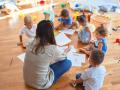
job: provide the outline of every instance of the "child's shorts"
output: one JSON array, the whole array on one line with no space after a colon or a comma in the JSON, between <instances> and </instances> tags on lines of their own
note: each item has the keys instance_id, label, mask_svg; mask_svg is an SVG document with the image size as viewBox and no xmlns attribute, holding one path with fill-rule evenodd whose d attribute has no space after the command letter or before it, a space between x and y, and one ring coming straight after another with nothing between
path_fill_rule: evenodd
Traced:
<instances>
[{"instance_id":1,"label":"child's shorts","mask_svg":"<svg viewBox=\"0 0 120 90\"><path fill-rule=\"evenodd\" d=\"M84 39L79 31L78 36L79 41L80 41L84 44L89 44L89 38L85 37Z\"/></svg>"}]
</instances>

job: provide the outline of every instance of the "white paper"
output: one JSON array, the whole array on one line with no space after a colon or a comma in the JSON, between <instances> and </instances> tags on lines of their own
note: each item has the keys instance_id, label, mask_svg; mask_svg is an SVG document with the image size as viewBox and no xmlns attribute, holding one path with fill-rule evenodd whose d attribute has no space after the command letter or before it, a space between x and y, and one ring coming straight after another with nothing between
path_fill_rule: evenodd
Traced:
<instances>
[{"instance_id":1,"label":"white paper","mask_svg":"<svg viewBox=\"0 0 120 90\"><path fill-rule=\"evenodd\" d=\"M25 53L23 53L17 56L23 63L25 58Z\"/></svg>"},{"instance_id":2,"label":"white paper","mask_svg":"<svg viewBox=\"0 0 120 90\"><path fill-rule=\"evenodd\" d=\"M61 33L55 37L57 45L59 46L63 46L70 43L71 41L72 40L68 38L64 33Z\"/></svg>"},{"instance_id":3,"label":"white paper","mask_svg":"<svg viewBox=\"0 0 120 90\"><path fill-rule=\"evenodd\" d=\"M72 44L70 47L69 45L70 49L70 50L67 54L67 59L71 60L72 64L72 66L79 67L83 64L81 63L85 63L85 54L81 54L77 53L77 51ZM59 51L61 51L63 53L66 48L67 50L68 46L64 46L62 47L58 47Z\"/></svg>"},{"instance_id":4,"label":"white paper","mask_svg":"<svg viewBox=\"0 0 120 90\"><path fill-rule=\"evenodd\" d=\"M62 30L59 32L66 34L73 35L75 31L76 30L69 29L65 29L67 30Z\"/></svg>"},{"instance_id":5,"label":"white paper","mask_svg":"<svg viewBox=\"0 0 120 90\"><path fill-rule=\"evenodd\" d=\"M72 53L68 53L67 55L67 59L71 60L72 64L72 66L80 67L82 64L83 63L85 63L85 54Z\"/></svg>"}]
</instances>

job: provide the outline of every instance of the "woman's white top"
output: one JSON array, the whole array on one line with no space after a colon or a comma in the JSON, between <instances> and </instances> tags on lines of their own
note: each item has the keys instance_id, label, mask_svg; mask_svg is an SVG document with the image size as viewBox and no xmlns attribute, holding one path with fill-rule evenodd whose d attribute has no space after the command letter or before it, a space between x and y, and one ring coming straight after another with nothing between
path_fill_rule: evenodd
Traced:
<instances>
[{"instance_id":1,"label":"woman's white top","mask_svg":"<svg viewBox=\"0 0 120 90\"><path fill-rule=\"evenodd\" d=\"M37 55L32 52L32 50L34 46L37 42L35 39L34 41L33 41L27 46L25 59L23 71L24 80L26 84L35 88L40 89L46 89L50 87L53 83L54 79L54 73L50 67L50 65L58 61L63 60L64 60L66 56L59 51L58 50L56 46L57 45L49 45L45 46L44 50L45 48L45 50L42 54L40 51Z\"/></svg>"}]
</instances>

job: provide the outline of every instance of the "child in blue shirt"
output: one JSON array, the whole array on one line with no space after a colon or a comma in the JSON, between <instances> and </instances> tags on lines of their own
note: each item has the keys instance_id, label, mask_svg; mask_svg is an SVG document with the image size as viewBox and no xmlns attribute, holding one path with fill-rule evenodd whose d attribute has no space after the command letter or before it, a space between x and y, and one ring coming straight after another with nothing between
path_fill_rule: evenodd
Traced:
<instances>
[{"instance_id":1,"label":"child in blue shirt","mask_svg":"<svg viewBox=\"0 0 120 90\"><path fill-rule=\"evenodd\" d=\"M88 44L91 40L92 33L91 32L90 28L91 28L89 24L88 22L87 24L86 16L84 15L80 15L82 16L78 16L77 19L78 22L82 27L81 31L78 33L78 37L81 42L81 43L86 44Z\"/></svg>"},{"instance_id":2,"label":"child in blue shirt","mask_svg":"<svg viewBox=\"0 0 120 90\"><path fill-rule=\"evenodd\" d=\"M63 9L61 12L60 18L57 20L61 23L54 29L58 30L67 29L71 28L72 24L73 21L71 16L69 15L69 11L67 9Z\"/></svg>"},{"instance_id":3,"label":"child in blue shirt","mask_svg":"<svg viewBox=\"0 0 120 90\"><path fill-rule=\"evenodd\" d=\"M102 25L96 29L95 35L97 40L95 42L91 42L88 48L80 48L79 51L81 51L88 55L90 55L91 50L92 50L96 49L101 50L105 55L107 51L107 38L106 40L107 33L107 29Z\"/></svg>"}]
</instances>

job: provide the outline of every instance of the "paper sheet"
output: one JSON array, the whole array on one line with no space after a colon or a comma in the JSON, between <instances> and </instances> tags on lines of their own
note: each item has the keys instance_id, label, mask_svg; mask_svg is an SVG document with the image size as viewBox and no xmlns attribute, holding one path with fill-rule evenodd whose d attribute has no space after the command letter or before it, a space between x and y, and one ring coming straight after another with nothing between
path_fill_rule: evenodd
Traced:
<instances>
[{"instance_id":1,"label":"paper sheet","mask_svg":"<svg viewBox=\"0 0 120 90\"><path fill-rule=\"evenodd\" d=\"M76 30L69 29L65 29L67 30L62 30L59 32L66 34L73 35L75 31Z\"/></svg>"},{"instance_id":2,"label":"paper sheet","mask_svg":"<svg viewBox=\"0 0 120 90\"><path fill-rule=\"evenodd\" d=\"M67 59L71 60L72 64L72 66L80 67L82 63L86 63L85 62L86 57L85 54L81 54L77 53L77 51L72 44L70 47L70 50L67 54ZM61 51L63 53L66 48L68 48L68 46L64 46L62 47L58 47L59 51Z\"/></svg>"},{"instance_id":3,"label":"paper sheet","mask_svg":"<svg viewBox=\"0 0 120 90\"><path fill-rule=\"evenodd\" d=\"M82 64L83 63L85 63L85 54L72 53L68 53L70 54L67 54L67 59L71 60L72 64L72 66L80 67Z\"/></svg>"},{"instance_id":4,"label":"paper sheet","mask_svg":"<svg viewBox=\"0 0 120 90\"><path fill-rule=\"evenodd\" d=\"M26 53L23 53L17 56L22 62L24 62L25 54Z\"/></svg>"},{"instance_id":5,"label":"paper sheet","mask_svg":"<svg viewBox=\"0 0 120 90\"><path fill-rule=\"evenodd\" d=\"M71 38L70 40L64 33L61 33L59 34L55 37L57 45L62 46L63 46L71 42Z\"/></svg>"}]
</instances>

